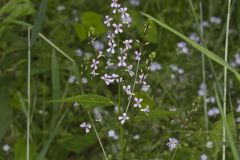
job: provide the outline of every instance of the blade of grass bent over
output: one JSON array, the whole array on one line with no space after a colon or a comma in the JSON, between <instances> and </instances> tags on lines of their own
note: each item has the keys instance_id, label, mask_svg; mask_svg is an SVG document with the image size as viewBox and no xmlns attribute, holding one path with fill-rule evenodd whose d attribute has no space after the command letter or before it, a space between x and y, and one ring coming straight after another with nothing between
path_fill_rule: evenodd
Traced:
<instances>
[{"instance_id":1,"label":"blade of grass bent over","mask_svg":"<svg viewBox=\"0 0 240 160\"><path fill-rule=\"evenodd\" d=\"M240 82L240 75L237 70L236 70L227 63L220 57L207 49L203 47L194 41L182 34L177 31L164 23L149 15L145 13L141 12L141 14L158 24L160 26L171 32L184 40L191 45L196 49L198 50L215 62L224 67L225 67L233 73L234 73L239 82Z\"/></svg>"}]
</instances>

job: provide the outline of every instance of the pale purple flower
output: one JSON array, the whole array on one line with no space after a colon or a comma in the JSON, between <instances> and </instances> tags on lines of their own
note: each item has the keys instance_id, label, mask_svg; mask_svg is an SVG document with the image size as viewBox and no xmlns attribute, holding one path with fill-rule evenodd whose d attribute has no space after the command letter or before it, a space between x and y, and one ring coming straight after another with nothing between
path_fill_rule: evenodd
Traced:
<instances>
[{"instance_id":1,"label":"pale purple flower","mask_svg":"<svg viewBox=\"0 0 240 160\"><path fill-rule=\"evenodd\" d=\"M189 36L190 39L198 43L200 42L200 40L199 36L195 33L191 33Z\"/></svg>"},{"instance_id":2,"label":"pale purple flower","mask_svg":"<svg viewBox=\"0 0 240 160\"><path fill-rule=\"evenodd\" d=\"M127 50L132 48L131 43L133 42L132 39L128 39L130 40L124 40L123 42L125 45L125 49Z\"/></svg>"},{"instance_id":3,"label":"pale purple flower","mask_svg":"<svg viewBox=\"0 0 240 160\"><path fill-rule=\"evenodd\" d=\"M118 46L114 43L113 43L108 47L111 47L107 49L107 52L110 53L114 54L115 52L115 47Z\"/></svg>"},{"instance_id":4,"label":"pale purple flower","mask_svg":"<svg viewBox=\"0 0 240 160\"><path fill-rule=\"evenodd\" d=\"M147 92L149 90L150 86L151 85L149 85L144 81L143 81L141 89L142 91Z\"/></svg>"},{"instance_id":5,"label":"pale purple flower","mask_svg":"<svg viewBox=\"0 0 240 160\"><path fill-rule=\"evenodd\" d=\"M68 79L68 83L72 84L73 83L76 81L76 77L73 75L71 75Z\"/></svg>"},{"instance_id":6,"label":"pale purple flower","mask_svg":"<svg viewBox=\"0 0 240 160\"><path fill-rule=\"evenodd\" d=\"M147 106L143 109L140 110L143 112L148 116L148 114L150 110L149 111L149 106Z\"/></svg>"},{"instance_id":7,"label":"pale purple flower","mask_svg":"<svg viewBox=\"0 0 240 160\"><path fill-rule=\"evenodd\" d=\"M93 48L98 51L102 51L104 47L104 45L101 41L95 40L97 41L93 41Z\"/></svg>"},{"instance_id":8,"label":"pale purple flower","mask_svg":"<svg viewBox=\"0 0 240 160\"><path fill-rule=\"evenodd\" d=\"M107 64L108 65L104 68L107 69L113 67L113 62L112 64L111 59L108 59Z\"/></svg>"},{"instance_id":9,"label":"pale purple flower","mask_svg":"<svg viewBox=\"0 0 240 160\"><path fill-rule=\"evenodd\" d=\"M92 59L91 69L92 67L95 71L98 67L97 66L99 63L100 62L94 59Z\"/></svg>"},{"instance_id":10,"label":"pale purple flower","mask_svg":"<svg viewBox=\"0 0 240 160\"><path fill-rule=\"evenodd\" d=\"M104 56L102 51L98 51L98 55L97 58L105 57Z\"/></svg>"},{"instance_id":11,"label":"pale purple flower","mask_svg":"<svg viewBox=\"0 0 240 160\"><path fill-rule=\"evenodd\" d=\"M132 71L133 66L132 65L128 65L130 66L127 66L126 70L129 74L132 78L133 77L135 73Z\"/></svg>"},{"instance_id":12,"label":"pale purple flower","mask_svg":"<svg viewBox=\"0 0 240 160\"><path fill-rule=\"evenodd\" d=\"M127 119L128 120L129 120L129 116L128 118L127 113L123 113L123 115L118 117L118 121L119 119L122 125L123 125Z\"/></svg>"},{"instance_id":13,"label":"pale purple flower","mask_svg":"<svg viewBox=\"0 0 240 160\"><path fill-rule=\"evenodd\" d=\"M132 95L131 86L129 85L125 86L123 86L123 90L129 95Z\"/></svg>"},{"instance_id":14,"label":"pale purple flower","mask_svg":"<svg viewBox=\"0 0 240 160\"><path fill-rule=\"evenodd\" d=\"M115 27L114 33L116 34L124 32L123 31L121 27L124 26L120 23L118 24L114 23L113 26L114 27Z\"/></svg>"},{"instance_id":15,"label":"pale purple flower","mask_svg":"<svg viewBox=\"0 0 240 160\"><path fill-rule=\"evenodd\" d=\"M141 102L144 100L141 98L136 98L135 96L134 100L135 102L134 107L137 108L141 108Z\"/></svg>"},{"instance_id":16,"label":"pale purple flower","mask_svg":"<svg viewBox=\"0 0 240 160\"><path fill-rule=\"evenodd\" d=\"M127 8L125 7L121 8L120 7L119 11L121 14L121 18L125 18L130 17L128 13L127 12Z\"/></svg>"},{"instance_id":17,"label":"pale purple flower","mask_svg":"<svg viewBox=\"0 0 240 160\"><path fill-rule=\"evenodd\" d=\"M125 56L120 56L118 57L119 61L118 65L119 67L123 66L123 67L127 66L126 62L125 61L127 57Z\"/></svg>"},{"instance_id":18,"label":"pale purple flower","mask_svg":"<svg viewBox=\"0 0 240 160\"><path fill-rule=\"evenodd\" d=\"M203 21L202 20L201 25L203 28L210 26L209 25L208 21Z\"/></svg>"},{"instance_id":19,"label":"pale purple flower","mask_svg":"<svg viewBox=\"0 0 240 160\"><path fill-rule=\"evenodd\" d=\"M167 147L168 146L170 151L173 151L178 145L179 141L175 138L169 138L169 142L167 143Z\"/></svg>"},{"instance_id":20,"label":"pale purple flower","mask_svg":"<svg viewBox=\"0 0 240 160\"><path fill-rule=\"evenodd\" d=\"M123 24L127 24L128 26L129 27L132 21L132 18L130 17L123 17L125 18L121 18Z\"/></svg>"},{"instance_id":21,"label":"pale purple flower","mask_svg":"<svg viewBox=\"0 0 240 160\"><path fill-rule=\"evenodd\" d=\"M113 138L111 139L118 140L119 138L119 137L114 130L109 130L108 133L108 137Z\"/></svg>"},{"instance_id":22,"label":"pale purple flower","mask_svg":"<svg viewBox=\"0 0 240 160\"><path fill-rule=\"evenodd\" d=\"M202 82L198 91L198 95L201 96L202 96L206 95L207 91L207 87L206 84L203 83Z\"/></svg>"},{"instance_id":23,"label":"pale purple flower","mask_svg":"<svg viewBox=\"0 0 240 160\"><path fill-rule=\"evenodd\" d=\"M161 64L160 64L157 62L152 62L150 65L150 71L154 72L155 71L161 70L162 68Z\"/></svg>"},{"instance_id":24,"label":"pale purple flower","mask_svg":"<svg viewBox=\"0 0 240 160\"><path fill-rule=\"evenodd\" d=\"M200 160L208 160L208 156L206 154L202 154L200 157Z\"/></svg>"},{"instance_id":25,"label":"pale purple flower","mask_svg":"<svg viewBox=\"0 0 240 160\"><path fill-rule=\"evenodd\" d=\"M140 0L130 0L130 4L134 6L139 6L140 4Z\"/></svg>"},{"instance_id":26,"label":"pale purple flower","mask_svg":"<svg viewBox=\"0 0 240 160\"><path fill-rule=\"evenodd\" d=\"M89 133L91 128L91 124L84 122L79 126L82 128L84 128L86 133Z\"/></svg>"},{"instance_id":27,"label":"pale purple flower","mask_svg":"<svg viewBox=\"0 0 240 160\"><path fill-rule=\"evenodd\" d=\"M113 44L115 44L114 38L116 37L115 34L111 33L113 34L108 34L107 38L109 39L108 45L111 46Z\"/></svg>"},{"instance_id":28,"label":"pale purple flower","mask_svg":"<svg viewBox=\"0 0 240 160\"><path fill-rule=\"evenodd\" d=\"M208 116L212 117L218 115L220 113L218 108L214 107L212 107L212 108L208 110Z\"/></svg>"},{"instance_id":29,"label":"pale purple flower","mask_svg":"<svg viewBox=\"0 0 240 160\"><path fill-rule=\"evenodd\" d=\"M210 18L210 22L216 24L221 24L221 19L218 17L214 16Z\"/></svg>"},{"instance_id":30,"label":"pale purple flower","mask_svg":"<svg viewBox=\"0 0 240 160\"><path fill-rule=\"evenodd\" d=\"M135 51L135 59L138 61L142 60L141 59L141 53L137 51Z\"/></svg>"},{"instance_id":31,"label":"pale purple flower","mask_svg":"<svg viewBox=\"0 0 240 160\"><path fill-rule=\"evenodd\" d=\"M100 78L105 81L106 85L108 85L114 82L114 78L113 80L112 77L106 74L103 74L105 75Z\"/></svg>"},{"instance_id":32,"label":"pale purple flower","mask_svg":"<svg viewBox=\"0 0 240 160\"><path fill-rule=\"evenodd\" d=\"M118 2L117 4L118 0L112 0L111 7L113 8L117 8L118 6Z\"/></svg>"},{"instance_id":33,"label":"pale purple flower","mask_svg":"<svg viewBox=\"0 0 240 160\"><path fill-rule=\"evenodd\" d=\"M112 18L108 15L104 17L106 18L105 19L104 24L106 24L106 26L110 27L111 23L111 21L114 19Z\"/></svg>"}]
</instances>

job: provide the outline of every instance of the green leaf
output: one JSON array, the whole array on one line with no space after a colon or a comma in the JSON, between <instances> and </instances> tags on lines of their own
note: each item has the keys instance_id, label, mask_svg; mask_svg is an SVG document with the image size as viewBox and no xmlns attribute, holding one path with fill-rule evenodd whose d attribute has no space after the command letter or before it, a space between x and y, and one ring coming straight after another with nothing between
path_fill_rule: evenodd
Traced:
<instances>
[{"instance_id":1,"label":"green leaf","mask_svg":"<svg viewBox=\"0 0 240 160\"><path fill-rule=\"evenodd\" d=\"M78 153L85 150L86 149L92 145L96 143L97 143L97 139L94 133L95 132L92 132L84 135L78 136L73 136L65 137L59 140L59 145L63 148L69 151L77 152Z\"/></svg>"},{"instance_id":2,"label":"green leaf","mask_svg":"<svg viewBox=\"0 0 240 160\"><path fill-rule=\"evenodd\" d=\"M35 43L35 42L41 29L42 24L44 20L46 11L47 9L48 4L48 0L42 0L40 6L36 17L34 22L31 38L31 44L30 42L31 46Z\"/></svg>"},{"instance_id":3,"label":"green leaf","mask_svg":"<svg viewBox=\"0 0 240 160\"><path fill-rule=\"evenodd\" d=\"M92 94L85 94L87 95L82 95L66 98L59 100L54 100L50 102L65 102L69 103L76 102L83 106L83 107L90 108L88 107L103 106L109 106L114 105L114 103L110 98L101 96L100 95Z\"/></svg>"},{"instance_id":4,"label":"green leaf","mask_svg":"<svg viewBox=\"0 0 240 160\"><path fill-rule=\"evenodd\" d=\"M94 27L95 31L97 35L101 35L105 33L105 26L103 24L103 19L102 15L99 14L94 12L85 12L84 14L83 12L81 19L82 17L82 23L85 28L86 26L86 30L87 30L91 27Z\"/></svg>"},{"instance_id":5,"label":"green leaf","mask_svg":"<svg viewBox=\"0 0 240 160\"><path fill-rule=\"evenodd\" d=\"M136 121L147 120L157 119L160 118L164 118L176 116L178 113L179 112L175 112L164 110L155 109L155 110L150 111L148 115L144 114L146 113L140 112L139 112L135 118Z\"/></svg>"},{"instance_id":6,"label":"green leaf","mask_svg":"<svg viewBox=\"0 0 240 160\"><path fill-rule=\"evenodd\" d=\"M8 84L8 82L4 83L3 78L0 77L0 84L4 87L0 87L0 143L10 126L12 119L12 108L10 106L9 102L10 102L7 88Z\"/></svg>"},{"instance_id":7,"label":"green leaf","mask_svg":"<svg viewBox=\"0 0 240 160\"><path fill-rule=\"evenodd\" d=\"M14 145L14 160L26 160L26 141L23 139L17 139L17 140ZM30 146L30 160L35 160L36 158L35 159L36 155L36 146L32 144Z\"/></svg>"},{"instance_id":8,"label":"green leaf","mask_svg":"<svg viewBox=\"0 0 240 160\"><path fill-rule=\"evenodd\" d=\"M216 54L210 51L197 43L186 36L177 31L164 23L149 15L145 13L142 13L142 15L146 16L148 18L153 21L160 26L164 28L170 32L171 32L179 37L184 40L191 45L196 49L200 51L199 53L203 53L205 55L209 58L217 63L222 66L225 67L233 73L234 73L237 78L239 81L240 83L240 75L237 70L232 67L227 63L220 57Z\"/></svg>"},{"instance_id":9,"label":"green leaf","mask_svg":"<svg viewBox=\"0 0 240 160\"><path fill-rule=\"evenodd\" d=\"M79 23L78 23L74 25L75 33L76 31L77 35L81 42L85 40L86 40L87 36L87 31L83 25Z\"/></svg>"}]
</instances>

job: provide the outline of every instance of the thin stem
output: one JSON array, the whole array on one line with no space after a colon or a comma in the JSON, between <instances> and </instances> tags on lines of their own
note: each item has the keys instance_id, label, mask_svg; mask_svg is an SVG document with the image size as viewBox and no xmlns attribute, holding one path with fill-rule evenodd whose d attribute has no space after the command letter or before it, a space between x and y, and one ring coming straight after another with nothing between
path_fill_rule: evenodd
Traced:
<instances>
[{"instance_id":1,"label":"thin stem","mask_svg":"<svg viewBox=\"0 0 240 160\"><path fill-rule=\"evenodd\" d=\"M30 117L31 119L30 115L30 111L31 95L31 89L30 91L31 87L30 82L31 81L30 77L31 67L31 50L30 39L31 39L30 35L31 30L32 29L28 28L28 73L27 77L28 81L28 100L27 115L27 140L26 144L27 142L26 149L26 160L29 160L30 156Z\"/></svg>"},{"instance_id":2,"label":"thin stem","mask_svg":"<svg viewBox=\"0 0 240 160\"><path fill-rule=\"evenodd\" d=\"M92 118L90 113L88 110L88 115L90 119L92 125L95 133L97 137L98 140L103 152L105 159L108 160L108 159L107 155L103 146L100 138L97 131Z\"/></svg>"},{"instance_id":3,"label":"thin stem","mask_svg":"<svg viewBox=\"0 0 240 160\"><path fill-rule=\"evenodd\" d=\"M206 99L206 95L205 93L203 97L204 103L203 101L204 105L204 109L205 125L206 131L208 131L208 122L207 107ZM202 39L204 40L204 32L203 25L201 25L203 20L202 0L200 3L200 23L201 21L199 28L200 26L200 31ZM206 86L206 74L205 70L206 72L205 61L205 57L203 53L202 54L202 76L203 82ZM200 43L203 44L203 42Z\"/></svg>"},{"instance_id":4,"label":"thin stem","mask_svg":"<svg viewBox=\"0 0 240 160\"><path fill-rule=\"evenodd\" d=\"M229 31L230 15L230 10L231 0L228 0L228 8L227 19L226 26L227 24L226 31L225 48L225 55L224 59L226 63L228 60L228 49L229 35ZM228 68L224 67L224 89L223 106L223 112L225 118L226 116L226 107L227 91L227 69ZM223 143L222 148L222 160L225 160L226 158L226 148L225 144L226 140L226 128L224 124L223 125L223 135L222 139Z\"/></svg>"}]
</instances>

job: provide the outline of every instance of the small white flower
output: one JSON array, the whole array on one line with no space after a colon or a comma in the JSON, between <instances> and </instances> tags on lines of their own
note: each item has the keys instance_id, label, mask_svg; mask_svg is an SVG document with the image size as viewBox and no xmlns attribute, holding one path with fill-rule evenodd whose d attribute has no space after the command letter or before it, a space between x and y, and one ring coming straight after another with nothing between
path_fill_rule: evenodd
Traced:
<instances>
[{"instance_id":1,"label":"small white flower","mask_svg":"<svg viewBox=\"0 0 240 160\"><path fill-rule=\"evenodd\" d=\"M131 87L130 85L126 86L123 86L123 90L129 95L131 95L132 94Z\"/></svg>"},{"instance_id":2,"label":"small white flower","mask_svg":"<svg viewBox=\"0 0 240 160\"><path fill-rule=\"evenodd\" d=\"M104 57L104 56L102 51L98 51L99 55L98 53L97 59L98 58Z\"/></svg>"},{"instance_id":3,"label":"small white flower","mask_svg":"<svg viewBox=\"0 0 240 160\"><path fill-rule=\"evenodd\" d=\"M100 78L103 79L107 85L108 85L114 82L114 79L113 79L106 74Z\"/></svg>"},{"instance_id":4,"label":"small white flower","mask_svg":"<svg viewBox=\"0 0 240 160\"><path fill-rule=\"evenodd\" d=\"M178 145L179 141L175 138L169 138L169 142L167 143L167 147L168 146L170 151L173 151Z\"/></svg>"},{"instance_id":5,"label":"small white flower","mask_svg":"<svg viewBox=\"0 0 240 160\"><path fill-rule=\"evenodd\" d=\"M198 95L200 96L204 96L207 92L207 88L206 84L203 83L202 82L198 91Z\"/></svg>"},{"instance_id":6,"label":"small white flower","mask_svg":"<svg viewBox=\"0 0 240 160\"><path fill-rule=\"evenodd\" d=\"M129 74L132 78L133 77L135 73L132 71L133 66L132 65L128 65L130 66L127 66L126 70Z\"/></svg>"},{"instance_id":7,"label":"small white flower","mask_svg":"<svg viewBox=\"0 0 240 160\"><path fill-rule=\"evenodd\" d=\"M142 60L141 59L141 53L137 51L135 51L135 56L136 54L135 59L138 61Z\"/></svg>"},{"instance_id":8,"label":"small white flower","mask_svg":"<svg viewBox=\"0 0 240 160\"><path fill-rule=\"evenodd\" d=\"M115 47L118 46L114 43L112 43L112 44L108 46L111 47L107 49L107 52L110 53L114 54L115 52Z\"/></svg>"},{"instance_id":9,"label":"small white flower","mask_svg":"<svg viewBox=\"0 0 240 160\"><path fill-rule=\"evenodd\" d=\"M108 59L107 64L107 66L105 68L107 69L112 67L113 66L113 62L112 64L111 59Z\"/></svg>"},{"instance_id":10,"label":"small white flower","mask_svg":"<svg viewBox=\"0 0 240 160\"><path fill-rule=\"evenodd\" d=\"M89 133L91 128L91 124L84 122L80 125L80 127L85 129L86 133Z\"/></svg>"},{"instance_id":11,"label":"small white flower","mask_svg":"<svg viewBox=\"0 0 240 160\"><path fill-rule=\"evenodd\" d=\"M148 114L150 110L149 111L149 106L147 106L143 109L140 110L143 111L148 117Z\"/></svg>"},{"instance_id":12,"label":"small white flower","mask_svg":"<svg viewBox=\"0 0 240 160\"><path fill-rule=\"evenodd\" d=\"M208 160L208 156L206 154L202 154L200 157L200 160Z\"/></svg>"},{"instance_id":13,"label":"small white flower","mask_svg":"<svg viewBox=\"0 0 240 160\"><path fill-rule=\"evenodd\" d=\"M131 43L133 42L132 39L128 39L130 40L124 40L123 42L125 45L126 50L131 49L132 48Z\"/></svg>"},{"instance_id":14,"label":"small white flower","mask_svg":"<svg viewBox=\"0 0 240 160\"><path fill-rule=\"evenodd\" d=\"M239 104L236 110L236 112L240 112L240 106Z\"/></svg>"},{"instance_id":15,"label":"small white flower","mask_svg":"<svg viewBox=\"0 0 240 160\"><path fill-rule=\"evenodd\" d=\"M73 107L75 107L75 108L79 106L79 103L75 102L74 101Z\"/></svg>"},{"instance_id":16,"label":"small white flower","mask_svg":"<svg viewBox=\"0 0 240 160\"><path fill-rule=\"evenodd\" d=\"M119 67L123 66L123 67L127 66L127 65L125 61L127 57L125 56L123 56L119 57L121 56L118 57L119 61L118 65Z\"/></svg>"},{"instance_id":17,"label":"small white flower","mask_svg":"<svg viewBox=\"0 0 240 160\"><path fill-rule=\"evenodd\" d=\"M88 79L86 77L82 77L82 82L83 84L87 84L88 83Z\"/></svg>"},{"instance_id":18,"label":"small white flower","mask_svg":"<svg viewBox=\"0 0 240 160\"><path fill-rule=\"evenodd\" d=\"M203 26L204 28L209 26L209 25L208 21L202 21L201 24L202 28Z\"/></svg>"},{"instance_id":19,"label":"small white flower","mask_svg":"<svg viewBox=\"0 0 240 160\"><path fill-rule=\"evenodd\" d=\"M100 62L94 59L92 59L91 69L92 67L95 71L98 67L97 66L99 63Z\"/></svg>"},{"instance_id":20,"label":"small white flower","mask_svg":"<svg viewBox=\"0 0 240 160\"><path fill-rule=\"evenodd\" d=\"M112 18L111 17L107 15L106 17L105 15L105 19L104 24L106 24L109 28L111 24L111 21L114 19Z\"/></svg>"},{"instance_id":21,"label":"small white flower","mask_svg":"<svg viewBox=\"0 0 240 160\"><path fill-rule=\"evenodd\" d=\"M72 84L73 83L76 81L76 77L73 75L71 75L68 79L68 83Z\"/></svg>"},{"instance_id":22,"label":"small white flower","mask_svg":"<svg viewBox=\"0 0 240 160\"><path fill-rule=\"evenodd\" d=\"M236 120L237 123L240 123L240 117L237 117Z\"/></svg>"},{"instance_id":23,"label":"small white flower","mask_svg":"<svg viewBox=\"0 0 240 160\"><path fill-rule=\"evenodd\" d=\"M208 110L208 116L212 117L217 115L220 114L219 109L215 107L214 107Z\"/></svg>"},{"instance_id":24,"label":"small white flower","mask_svg":"<svg viewBox=\"0 0 240 160\"><path fill-rule=\"evenodd\" d=\"M127 113L123 113L123 115L118 117L118 121L119 119L122 125L123 125L127 119L128 120L129 120L129 116L128 118Z\"/></svg>"},{"instance_id":25,"label":"small white flower","mask_svg":"<svg viewBox=\"0 0 240 160\"><path fill-rule=\"evenodd\" d=\"M212 141L208 141L206 144L207 149L208 148L212 148L213 146L213 142Z\"/></svg>"},{"instance_id":26,"label":"small white flower","mask_svg":"<svg viewBox=\"0 0 240 160\"><path fill-rule=\"evenodd\" d=\"M112 0L111 7L113 8L117 8L118 6L118 2L117 4L118 0Z\"/></svg>"},{"instance_id":27,"label":"small white flower","mask_svg":"<svg viewBox=\"0 0 240 160\"><path fill-rule=\"evenodd\" d=\"M121 8L118 10L121 14L121 18L125 18L130 17L128 13L127 12L127 8L125 7L123 8Z\"/></svg>"},{"instance_id":28,"label":"small white flower","mask_svg":"<svg viewBox=\"0 0 240 160\"><path fill-rule=\"evenodd\" d=\"M135 102L134 107L137 108L141 108L141 102L144 100L141 98L136 98L135 96L134 100Z\"/></svg>"},{"instance_id":29,"label":"small white flower","mask_svg":"<svg viewBox=\"0 0 240 160\"><path fill-rule=\"evenodd\" d=\"M108 137L113 138L111 139L118 140L119 138L117 134L116 134L114 130L109 130L108 133Z\"/></svg>"},{"instance_id":30,"label":"small white flower","mask_svg":"<svg viewBox=\"0 0 240 160\"><path fill-rule=\"evenodd\" d=\"M133 139L136 140L140 139L140 135L138 134L137 134L133 136Z\"/></svg>"},{"instance_id":31,"label":"small white flower","mask_svg":"<svg viewBox=\"0 0 240 160\"><path fill-rule=\"evenodd\" d=\"M79 57L83 56L83 51L80 49L76 49L76 51L75 51L77 56L81 56Z\"/></svg>"},{"instance_id":32,"label":"small white flower","mask_svg":"<svg viewBox=\"0 0 240 160\"><path fill-rule=\"evenodd\" d=\"M4 144L2 147L2 148L4 152L8 152L10 150L10 146L8 144Z\"/></svg>"},{"instance_id":33,"label":"small white flower","mask_svg":"<svg viewBox=\"0 0 240 160\"><path fill-rule=\"evenodd\" d=\"M130 17L123 17L125 18L121 18L123 24L127 24L128 26L129 27L132 21L132 18Z\"/></svg>"},{"instance_id":34,"label":"small white flower","mask_svg":"<svg viewBox=\"0 0 240 160\"><path fill-rule=\"evenodd\" d=\"M91 73L92 76L93 74L93 77L99 75L99 73L97 73L94 69Z\"/></svg>"},{"instance_id":35,"label":"small white flower","mask_svg":"<svg viewBox=\"0 0 240 160\"><path fill-rule=\"evenodd\" d=\"M123 31L121 27L124 26L120 23L118 24L114 23L113 26L114 27L115 27L114 33L116 34L124 32Z\"/></svg>"},{"instance_id":36,"label":"small white flower","mask_svg":"<svg viewBox=\"0 0 240 160\"><path fill-rule=\"evenodd\" d=\"M64 11L66 8L64 5L59 5L58 7L57 5L57 10L60 12Z\"/></svg>"}]
</instances>

